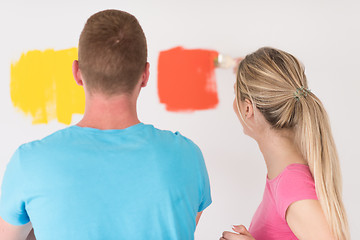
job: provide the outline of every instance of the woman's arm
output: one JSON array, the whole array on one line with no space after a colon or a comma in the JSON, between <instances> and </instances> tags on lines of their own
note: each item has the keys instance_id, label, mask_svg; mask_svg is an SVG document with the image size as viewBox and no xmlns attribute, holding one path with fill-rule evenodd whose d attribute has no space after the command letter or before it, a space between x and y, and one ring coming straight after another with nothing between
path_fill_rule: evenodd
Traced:
<instances>
[{"instance_id":1,"label":"woman's arm","mask_svg":"<svg viewBox=\"0 0 360 240\"><path fill-rule=\"evenodd\" d=\"M318 200L301 200L293 203L288 207L286 214L286 220L290 228L297 238L301 240L324 239L331 240L335 238L332 235L324 214L322 210L321 206Z\"/></svg>"}]
</instances>

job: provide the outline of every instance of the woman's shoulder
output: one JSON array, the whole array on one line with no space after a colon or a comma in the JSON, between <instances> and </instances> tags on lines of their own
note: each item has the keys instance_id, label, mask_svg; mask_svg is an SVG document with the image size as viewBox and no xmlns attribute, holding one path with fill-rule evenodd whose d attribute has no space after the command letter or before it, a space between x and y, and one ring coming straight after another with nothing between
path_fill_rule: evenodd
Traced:
<instances>
[{"instance_id":1,"label":"woman's shoulder","mask_svg":"<svg viewBox=\"0 0 360 240\"><path fill-rule=\"evenodd\" d=\"M296 178L307 179L313 181L313 177L309 167L308 165L298 163L295 163L288 165L284 170L281 177L284 181L284 178L289 180L290 179L298 179Z\"/></svg>"},{"instance_id":2,"label":"woman's shoulder","mask_svg":"<svg viewBox=\"0 0 360 240\"><path fill-rule=\"evenodd\" d=\"M300 164L291 164L286 167L281 174L278 179L276 185L276 192L281 194L294 193L299 193L299 191L309 189L307 190L312 192L315 191L315 185L314 180L312 174L308 165Z\"/></svg>"},{"instance_id":3,"label":"woman's shoulder","mask_svg":"<svg viewBox=\"0 0 360 240\"><path fill-rule=\"evenodd\" d=\"M274 190L274 196L278 210L284 218L285 212L289 205L294 202L307 199L318 199L316 193L314 180L310 170L308 166L303 164L291 164L284 170L276 183Z\"/></svg>"}]
</instances>

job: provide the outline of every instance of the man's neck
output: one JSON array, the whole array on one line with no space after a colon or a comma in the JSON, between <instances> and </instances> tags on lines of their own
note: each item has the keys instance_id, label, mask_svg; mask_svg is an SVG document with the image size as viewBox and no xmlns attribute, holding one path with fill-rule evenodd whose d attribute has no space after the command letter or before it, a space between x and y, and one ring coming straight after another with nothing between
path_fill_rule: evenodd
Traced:
<instances>
[{"instance_id":1,"label":"man's neck","mask_svg":"<svg viewBox=\"0 0 360 240\"><path fill-rule=\"evenodd\" d=\"M91 96L87 96L84 116L77 126L95 128L104 130L109 129L123 129L139 123L140 123L137 115L136 104L136 98L128 95L121 95L110 97L98 94L92 94Z\"/></svg>"}]
</instances>

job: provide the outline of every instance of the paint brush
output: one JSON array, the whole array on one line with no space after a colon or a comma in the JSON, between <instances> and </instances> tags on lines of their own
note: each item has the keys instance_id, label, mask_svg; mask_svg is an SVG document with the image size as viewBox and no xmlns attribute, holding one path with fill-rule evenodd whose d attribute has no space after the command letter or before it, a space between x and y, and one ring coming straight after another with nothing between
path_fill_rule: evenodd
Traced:
<instances>
[{"instance_id":1,"label":"paint brush","mask_svg":"<svg viewBox=\"0 0 360 240\"><path fill-rule=\"evenodd\" d=\"M215 66L219 68L226 68L224 69L234 68L239 62L238 60L233 58L230 56L219 53L217 57L214 60Z\"/></svg>"}]
</instances>

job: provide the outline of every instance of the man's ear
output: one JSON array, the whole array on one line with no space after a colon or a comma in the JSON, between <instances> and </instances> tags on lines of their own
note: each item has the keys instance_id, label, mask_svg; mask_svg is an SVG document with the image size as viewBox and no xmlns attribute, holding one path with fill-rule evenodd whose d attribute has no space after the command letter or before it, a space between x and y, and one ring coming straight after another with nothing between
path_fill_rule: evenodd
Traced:
<instances>
[{"instance_id":1,"label":"man's ear","mask_svg":"<svg viewBox=\"0 0 360 240\"><path fill-rule=\"evenodd\" d=\"M72 65L72 70L73 76L77 84L77 85L82 86L83 86L83 81L81 73L79 68L79 64L77 60L74 60L74 61Z\"/></svg>"},{"instance_id":2,"label":"man's ear","mask_svg":"<svg viewBox=\"0 0 360 240\"><path fill-rule=\"evenodd\" d=\"M142 75L141 82L142 80L141 87L146 87L148 82L150 73L149 68L150 70L150 65L148 61L145 66L145 69Z\"/></svg>"}]
</instances>

